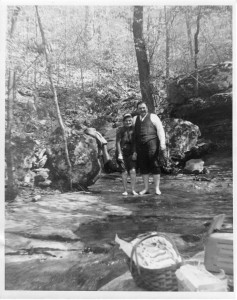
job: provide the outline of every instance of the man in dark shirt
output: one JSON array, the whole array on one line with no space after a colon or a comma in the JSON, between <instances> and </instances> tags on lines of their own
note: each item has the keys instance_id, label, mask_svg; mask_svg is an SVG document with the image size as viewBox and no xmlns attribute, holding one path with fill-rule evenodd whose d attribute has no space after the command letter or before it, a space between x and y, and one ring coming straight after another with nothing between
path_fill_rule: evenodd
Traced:
<instances>
[{"instance_id":1,"label":"man in dark shirt","mask_svg":"<svg viewBox=\"0 0 237 300\"><path fill-rule=\"evenodd\" d=\"M134 142L133 136L134 132L133 122L131 114L128 113L123 116L123 125L117 129L116 136L116 147L117 161L121 171L122 175L122 179L124 190L123 195L126 196L128 195L127 188L127 178L129 173L131 180L131 189L133 195L137 195L135 190L136 178L136 162L133 158L134 146L133 142Z\"/></svg>"}]
</instances>

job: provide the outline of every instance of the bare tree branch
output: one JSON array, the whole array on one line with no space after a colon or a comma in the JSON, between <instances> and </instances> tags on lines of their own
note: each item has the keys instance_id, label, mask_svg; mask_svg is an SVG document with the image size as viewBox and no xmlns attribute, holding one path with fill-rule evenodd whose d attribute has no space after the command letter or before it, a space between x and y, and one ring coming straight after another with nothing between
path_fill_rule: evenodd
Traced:
<instances>
[{"instance_id":1,"label":"bare tree branch","mask_svg":"<svg viewBox=\"0 0 237 300\"><path fill-rule=\"evenodd\" d=\"M44 32L37 6L35 7L36 9L37 17L41 34L44 50L46 61L46 65L48 73L48 76L50 83L51 88L53 93L55 106L56 106L57 116L62 132L64 143L65 153L66 159L69 169L69 180L71 190L72 188L72 168L69 156L68 149L66 132L64 124L62 119L61 114L58 103L57 94L57 93L52 77L51 67L51 63L48 52L47 43Z\"/></svg>"}]
</instances>

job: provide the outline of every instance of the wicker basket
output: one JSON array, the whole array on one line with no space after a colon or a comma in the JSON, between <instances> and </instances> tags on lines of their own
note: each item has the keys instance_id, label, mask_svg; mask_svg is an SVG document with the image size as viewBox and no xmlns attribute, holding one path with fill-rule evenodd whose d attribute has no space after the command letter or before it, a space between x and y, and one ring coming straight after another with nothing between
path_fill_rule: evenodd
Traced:
<instances>
[{"instance_id":1,"label":"wicker basket","mask_svg":"<svg viewBox=\"0 0 237 300\"><path fill-rule=\"evenodd\" d=\"M179 255L177 248L173 242L170 238L163 234L149 234L144 237L135 244L132 251L131 256L127 261L130 271L134 280L138 287L140 287L150 291L178 291L178 284L175 272L182 264L182 262L176 264L169 267L158 269L149 269L135 264L132 258L134 254L137 262L137 248L139 244L143 241L147 239L155 236L159 236L163 237L169 241L172 245L177 254Z\"/></svg>"}]
</instances>

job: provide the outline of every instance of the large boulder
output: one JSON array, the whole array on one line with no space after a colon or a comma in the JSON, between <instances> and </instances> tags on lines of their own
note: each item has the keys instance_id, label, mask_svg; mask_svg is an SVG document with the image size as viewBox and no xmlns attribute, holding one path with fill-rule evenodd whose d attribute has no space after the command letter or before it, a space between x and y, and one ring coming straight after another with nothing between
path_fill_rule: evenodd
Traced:
<instances>
[{"instance_id":1,"label":"large boulder","mask_svg":"<svg viewBox=\"0 0 237 300\"><path fill-rule=\"evenodd\" d=\"M229 92L232 87L232 62L224 62L222 63L209 65L203 68L198 71L198 79L199 83L198 90L198 95L195 94L195 83L196 81L194 72L191 74L178 76L177 78L171 80L167 88L167 99L169 103L176 104L182 104L186 102L186 100L196 97L206 98L218 93Z\"/></svg>"},{"instance_id":2,"label":"large boulder","mask_svg":"<svg viewBox=\"0 0 237 300\"><path fill-rule=\"evenodd\" d=\"M191 151L189 150L196 146L198 139L198 138L201 134L198 126L188 121L182 120L183 119L171 118L167 118L162 121L165 130L166 136L166 142L167 148L169 152L169 156L172 158L180 159L184 158L186 152Z\"/></svg>"},{"instance_id":3,"label":"large boulder","mask_svg":"<svg viewBox=\"0 0 237 300\"><path fill-rule=\"evenodd\" d=\"M98 159L98 149L97 144L95 139L81 132L74 130L68 130L68 145L69 157L71 162L72 168L72 186L79 190L84 189L91 185L95 183L99 176L101 169L100 163ZM50 141L51 147L50 145L48 161L45 166L50 169L50 178L53 182L53 186L65 190L69 189L69 177L68 168L65 155L64 142L61 131L59 128L52 134Z\"/></svg>"},{"instance_id":4,"label":"large boulder","mask_svg":"<svg viewBox=\"0 0 237 300\"><path fill-rule=\"evenodd\" d=\"M57 128L52 134L47 148L41 149L36 140L31 135L19 134L13 136L12 141L12 154L14 161L15 172L14 173L17 185L34 187L33 186L47 187L50 186L64 191L70 189L68 168L65 155L64 142L60 128ZM78 190L86 189L89 186L95 183L99 176L101 170L101 166L98 157L98 149L96 140L87 135L75 130L68 129L68 144L69 156L72 166L72 187ZM8 179L6 175L6 187Z\"/></svg>"}]
</instances>

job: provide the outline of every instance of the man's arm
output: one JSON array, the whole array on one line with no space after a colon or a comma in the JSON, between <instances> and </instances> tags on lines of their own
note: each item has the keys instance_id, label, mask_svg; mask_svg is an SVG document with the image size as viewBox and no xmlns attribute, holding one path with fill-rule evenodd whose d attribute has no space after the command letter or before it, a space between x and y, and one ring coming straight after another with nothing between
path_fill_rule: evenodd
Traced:
<instances>
[{"instance_id":1,"label":"man's arm","mask_svg":"<svg viewBox=\"0 0 237 300\"><path fill-rule=\"evenodd\" d=\"M135 160L137 159L137 155L136 144L136 138L135 125L137 117L138 116L134 116L133 119L133 128L132 143L132 153L133 151L132 159Z\"/></svg>"},{"instance_id":2,"label":"man's arm","mask_svg":"<svg viewBox=\"0 0 237 300\"><path fill-rule=\"evenodd\" d=\"M166 149L165 132L161 121L159 117L155 114L152 114L150 115L151 121L156 128L157 132L157 136L158 136L160 142L160 146L161 150L165 150Z\"/></svg>"}]
</instances>

